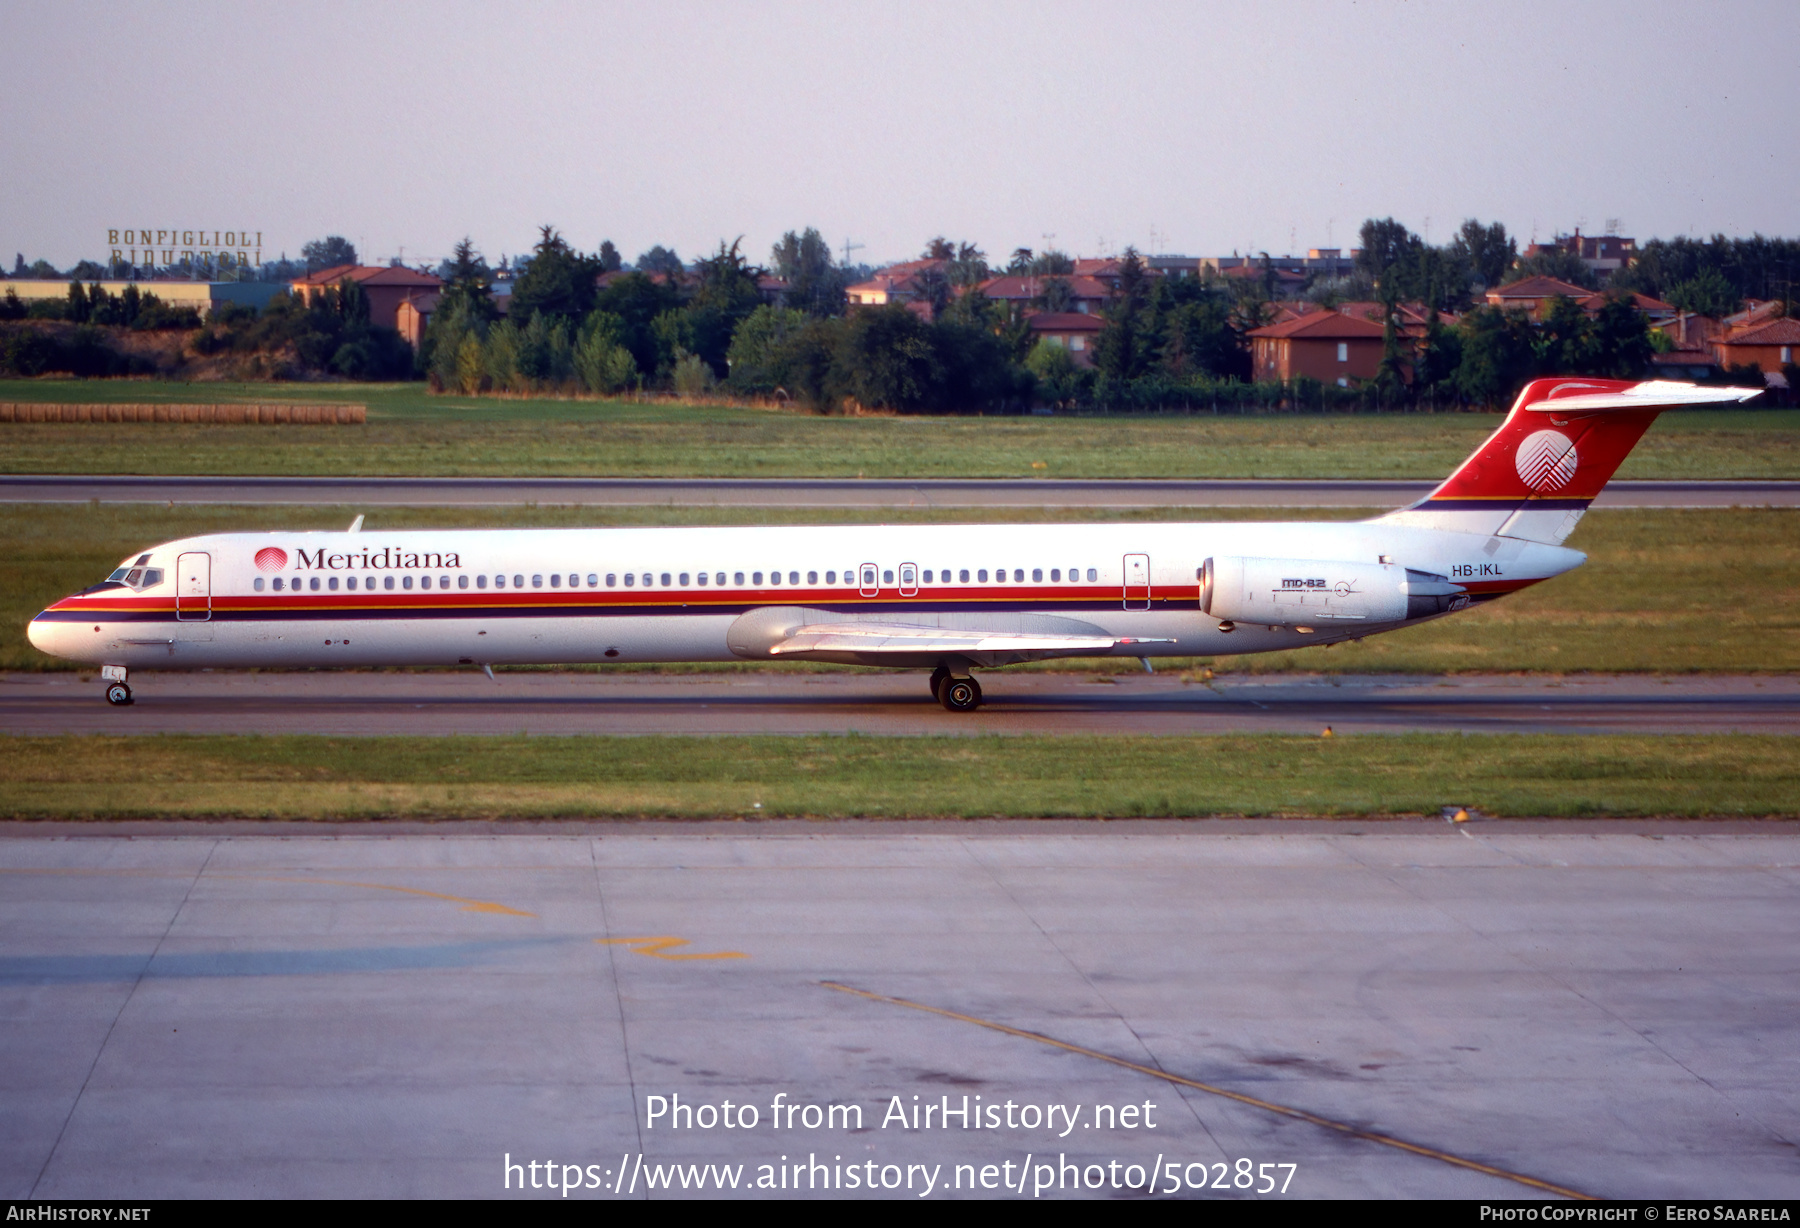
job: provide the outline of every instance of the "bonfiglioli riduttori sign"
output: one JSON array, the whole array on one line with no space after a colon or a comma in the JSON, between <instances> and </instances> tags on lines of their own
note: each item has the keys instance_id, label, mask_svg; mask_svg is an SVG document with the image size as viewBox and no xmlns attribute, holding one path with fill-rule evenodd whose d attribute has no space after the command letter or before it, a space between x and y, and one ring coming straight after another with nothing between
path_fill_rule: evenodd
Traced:
<instances>
[{"instance_id":1,"label":"bonfiglioli riduttori sign","mask_svg":"<svg viewBox=\"0 0 1800 1228\"><path fill-rule=\"evenodd\" d=\"M262 232L245 230L145 229L108 229L108 245L112 262L153 265L172 265L182 261L216 258L220 264L252 265L261 263Z\"/></svg>"}]
</instances>

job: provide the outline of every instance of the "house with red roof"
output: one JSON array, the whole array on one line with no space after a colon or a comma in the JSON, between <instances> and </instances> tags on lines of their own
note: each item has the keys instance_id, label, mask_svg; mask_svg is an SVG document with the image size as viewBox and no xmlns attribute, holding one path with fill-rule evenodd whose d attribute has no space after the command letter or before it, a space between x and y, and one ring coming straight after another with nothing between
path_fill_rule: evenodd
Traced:
<instances>
[{"instance_id":1,"label":"house with red roof","mask_svg":"<svg viewBox=\"0 0 1800 1228\"><path fill-rule=\"evenodd\" d=\"M1067 311L1087 315L1101 315L1111 294L1111 286L1099 279L1088 275L1071 274L1067 275L1033 276L1005 275L988 279L978 285L979 291L990 299L1004 302L1022 309L1029 309L1031 303L1045 296L1048 283L1060 280L1067 288Z\"/></svg>"},{"instance_id":2,"label":"house with red roof","mask_svg":"<svg viewBox=\"0 0 1800 1228\"><path fill-rule=\"evenodd\" d=\"M1538 275L1525 278L1487 291L1485 297L1488 305L1511 309L1522 309L1535 316L1554 298L1563 297L1578 303L1591 297L1593 293L1587 289L1549 276Z\"/></svg>"},{"instance_id":3,"label":"house with red roof","mask_svg":"<svg viewBox=\"0 0 1800 1228\"><path fill-rule=\"evenodd\" d=\"M344 282L352 282L361 286L369 300L371 323L378 327L400 329L399 310L402 303L410 299L422 299L440 292L444 283L434 275L403 267L346 265L322 269L290 283L290 291L295 298L310 304L315 297Z\"/></svg>"},{"instance_id":4,"label":"house with red roof","mask_svg":"<svg viewBox=\"0 0 1800 1228\"><path fill-rule=\"evenodd\" d=\"M1375 379L1378 373L1384 350L1384 326L1369 320L1338 311L1320 310L1250 331L1252 346L1252 378L1257 382L1288 383L1302 375L1342 387Z\"/></svg>"},{"instance_id":5,"label":"house with red roof","mask_svg":"<svg viewBox=\"0 0 1800 1228\"><path fill-rule=\"evenodd\" d=\"M1036 340L1047 340L1068 350L1076 366L1089 367L1094 366L1094 345L1097 337L1104 327L1104 321L1096 314L1073 312L1038 312L1028 318L1027 325Z\"/></svg>"},{"instance_id":6,"label":"house with red roof","mask_svg":"<svg viewBox=\"0 0 1800 1228\"><path fill-rule=\"evenodd\" d=\"M1800 321L1785 317L1778 317L1745 327L1731 330L1714 339L1711 345L1713 355L1722 367L1754 366L1761 370L1766 378L1771 375L1782 376L1783 368L1796 362L1795 355L1800 349Z\"/></svg>"}]
</instances>

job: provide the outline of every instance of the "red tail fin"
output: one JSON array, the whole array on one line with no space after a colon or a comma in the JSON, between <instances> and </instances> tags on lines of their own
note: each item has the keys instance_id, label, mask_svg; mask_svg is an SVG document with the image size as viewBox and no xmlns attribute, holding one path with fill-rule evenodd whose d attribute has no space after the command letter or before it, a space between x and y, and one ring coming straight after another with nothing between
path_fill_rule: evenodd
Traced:
<instances>
[{"instance_id":1,"label":"red tail fin","mask_svg":"<svg viewBox=\"0 0 1800 1228\"><path fill-rule=\"evenodd\" d=\"M1661 411L1687 406L1740 402L1758 394L1757 390L1703 387L1663 381L1624 381L1566 377L1534 380L1523 389L1503 424L1449 477L1423 501L1383 519L1459 531L1519 537L1560 544Z\"/></svg>"}]
</instances>

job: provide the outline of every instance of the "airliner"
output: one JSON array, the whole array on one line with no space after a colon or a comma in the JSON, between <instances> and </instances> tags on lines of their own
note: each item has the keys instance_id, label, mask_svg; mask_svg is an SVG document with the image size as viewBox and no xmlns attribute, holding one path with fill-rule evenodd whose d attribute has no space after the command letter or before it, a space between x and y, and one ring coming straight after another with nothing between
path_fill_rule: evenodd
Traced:
<instances>
[{"instance_id":1,"label":"airliner","mask_svg":"<svg viewBox=\"0 0 1800 1228\"><path fill-rule=\"evenodd\" d=\"M1362 522L1015 524L362 531L362 516L345 532L221 533L169 541L132 554L102 582L53 604L30 622L29 641L46 654L98 666L109 703L131 704L130 671L200 668L430 666L798 660L929 670L932 696L949 712L974 712L984 697L973 671L1054 658L1238 655L1353 640L1434 620L1564 574L1587 557L1561 544L1660 411L1749 400L1757 391L1658 381L1546 378L1529 383L1497 430L1447 479L1418 503Z\"/></svg>"}]
</instances>

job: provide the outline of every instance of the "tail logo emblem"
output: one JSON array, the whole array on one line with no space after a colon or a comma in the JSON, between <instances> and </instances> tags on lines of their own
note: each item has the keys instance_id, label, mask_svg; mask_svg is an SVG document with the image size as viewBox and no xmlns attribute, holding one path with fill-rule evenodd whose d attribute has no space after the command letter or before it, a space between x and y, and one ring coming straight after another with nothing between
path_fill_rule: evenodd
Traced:
<instances>
[{"instance_id":1,"label":"tail logo emblem","mask_svg":"<svg viewBox=\"0 0 1800 1228\"><path fill-rule=\"evenodd\" d=\"M266 572L282 570L287 565L288 556L283 549L276 547L265 547L257 552L254 558L255 564L260 571Z\"/></svg>"},{"instance_id":2,"label":"tail logo emblem","mask_svg":"<svg viewBox=\"0 0 1800 1228\"><path fill-rule=\"evenodd\" d=\"M1525 484L1539 492L1553 492L1567 486L1578 468L1577 452L1571 440L1555 430L1540 430L1526 437L1518 447L1515 460L1518 475Z\"/></svg>"}]
</instances>

